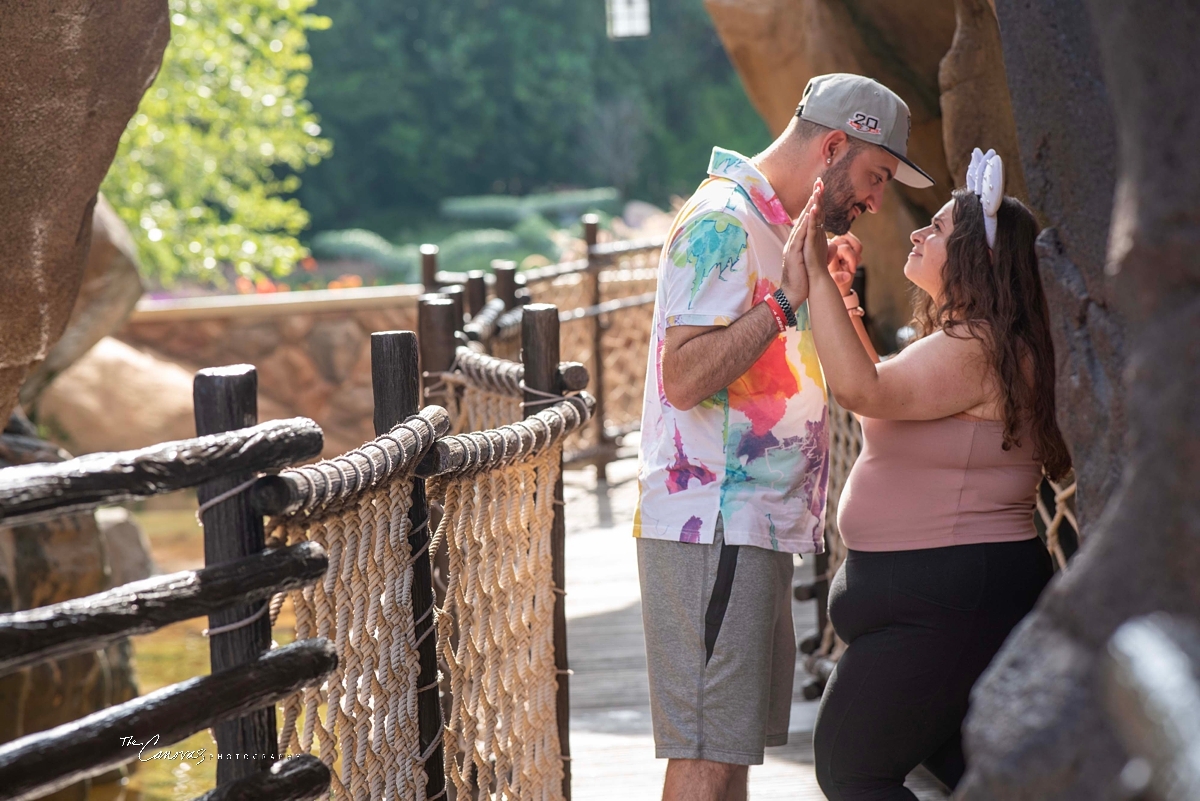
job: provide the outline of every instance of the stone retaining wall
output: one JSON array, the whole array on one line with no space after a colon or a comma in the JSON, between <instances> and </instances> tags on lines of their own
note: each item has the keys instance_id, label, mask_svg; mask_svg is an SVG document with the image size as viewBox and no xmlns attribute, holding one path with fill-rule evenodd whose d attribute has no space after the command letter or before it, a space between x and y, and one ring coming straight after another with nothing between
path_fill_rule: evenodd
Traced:
<instances>
[{"instance_id":1,"label":"stone retaining wall","mask_svg":"<svg viewBox=\"0 0 1200 801\"><path fill-rule=\"evenodd\" d=\"M238 363L252 363L258 370L259 392L292 412L314 419L326 432L325 456L335 455L374 437L369 335L374 331L415 329L419 285L169 300L143 300L117 336L124 341L195 369Z\"/></svg>"}]
</instances>

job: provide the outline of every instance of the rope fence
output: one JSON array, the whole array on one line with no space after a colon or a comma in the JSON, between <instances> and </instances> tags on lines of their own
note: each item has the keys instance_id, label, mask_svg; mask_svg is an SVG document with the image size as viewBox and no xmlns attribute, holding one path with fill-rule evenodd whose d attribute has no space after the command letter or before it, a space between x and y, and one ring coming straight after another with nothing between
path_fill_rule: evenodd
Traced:
<instances>
[{"instance_id":1,"label":"rope fence","mask_svg":"<svg viewBox=\"0 0 1200 801\"><path fill-rule=\"evenodd\" d=\"M333 643L339 663L323 682L286 697L278 739L281 753L314 753L331 771L330 798L435 801L450 792L459 799L570 799L563 545L565 530L561 482L563 441L590 422L597 401L583 391L588 376L581 364L559 363L558 310L531 304L522 318L524 364L494 358L440 335L420 344L420 371L416 338L411 333L374 335L409 338L411 360L390 364L371 349L379 431L381 394L397 376L404 396L444 399L451 406L430 405L361 446L337 457L261 477L247 490L254 508L268 512L269 545L319 544L328 554L329 569L317 584L274 597L269 605L273 624L287 601L293 606L297 641L324 637ZM433 599L433 566L438 564L446 587L439 606ZM426 300L427 323L446 313L446 300ZM425 715L434 701L434 729Z\"/></svg>"},{"instance_id":2,"label":"rope fence","mask_svg":"<svg viewBox=\"0 0 1200 801\"><path fill-rule=\"evenodd\" d=\"M329 555L329 567L322 582L288 593L294 611L296 640L325 637L334 643L338 657L337 669L320 685L308 687L284 701L279 753L316 753L331 770L332 799L410 799L428 801L426 764L434 749L421 747L417 694L436 691L436 686L420 687L420 642L413 607L414 565L428 553L411 551L410 538L414 532L411 517L415 468L446 424L445 414L435 406L347 454L304 467L283 471L279 477L301 488L303 496L294 512L273 517L267 527L275 544L319 543ZM273 624L283 604L279 597L271 602Z\"/></svg>"},{"instance_id":3,"label":"rope fence","mask_svg":"<svg viewBox=\"0 0 1200 801\"><path fill-rule=\"evenodd\" d=\"M555 490L561 479L563 441L571 431L587 424L590 399L585 396L555 404L522 421L497 429L445 438L426 460L426 470L437 474L428 482L429 497L444 509L432 546L435 558L445 549L449 578L438 620L439 652L450 679L450 712L444 766L460 798L561 799L564 782L564 759L560 739L557 698L560 676L554 645L554 612L562 592L554 578L553 528L562 503Z\"/></svg>"}]
</instances>

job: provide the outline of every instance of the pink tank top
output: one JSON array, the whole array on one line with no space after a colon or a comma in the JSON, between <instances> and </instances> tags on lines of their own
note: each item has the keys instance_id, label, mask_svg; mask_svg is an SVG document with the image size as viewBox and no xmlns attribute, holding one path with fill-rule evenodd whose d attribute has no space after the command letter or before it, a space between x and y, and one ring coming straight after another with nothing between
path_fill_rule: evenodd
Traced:
<instances>
[{"instance_id":1,"label":"pink tank top","mask_svg":"<svg viewBox=\"0 0 1200 801\"><path fill-rule=\"evenodd\" d=\"M863 418L864 449L853 466L839 502L837 524L847 547L862 551L914 550L964 544L1019 541L1036 536L1033 518L1042 469L1033 459L1033 449L1028 434L1008 451L1002 450L1003 423L950 417L931 421L899 421Z\"/></svg>"}]
</instances>

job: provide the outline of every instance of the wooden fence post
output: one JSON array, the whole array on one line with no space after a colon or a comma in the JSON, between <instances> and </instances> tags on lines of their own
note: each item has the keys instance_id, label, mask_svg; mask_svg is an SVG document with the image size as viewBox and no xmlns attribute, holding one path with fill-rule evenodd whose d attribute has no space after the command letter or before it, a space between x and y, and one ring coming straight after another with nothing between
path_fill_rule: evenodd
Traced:
<instances>
[{"instance_id":1,"label":"wooden fence post","mask_svg":"<svg viewBox=\"0 0 1200 801\"><path fill-rule=\"evenodd\" d=\"M429 514L424 481L416 477L413 482L411 507L408 516L412 528L408 539L411 553L418 556L413 567L412 599L416 638L421 642L419 649L420 671L417 685L423 690L418 697L419 743L424 753L443 729L437 682L437 643L431 607L434 603L431 564L426 554L432 533L428 528ZM373 332L371 340L372 376L374 400L374 429L377 436L384 434L420 409L419 355L416 335L410 331ZM443 746L438 744L425 763L427 797L435 796L444 789L446 779L443 761Z\"/></svg>"},{"instance_id":2,"label":"wooden fence post","mask_svg":"<svg viewBox=\"0 0 1200 801\"><path fill-rule=\"evenodd\" d=\"M430 387L439 383L437 378L428 379L425 377L449 371L453 365L457 345L454 335L455 330L454 323L455 305L450 299L440 296L422 297L418 301L418 335L420 371L423 389L422 399L427 402Z\"/></svg>"},{"instance_id":3,"label":"wooden fence post","mask_svg":"<svg viewBox=\"0 0 1200 801\"><path fill-rule=\"evenodd\" d=\"M606 481L606 463L607 457L603 449L606 442L605 431L605 405L603 335L604 325L601 314L591 316L593 360L590 369L592 378L591 389L596 401L593 420L596 431L596 443L599 453L595 463L598 481ZM601 290L599 265L596 261L593 253L598 237L599 217L594 214L586 214L581 218L587 250L588 269L586 275L589 283L590 305L594 307L603 302Z\"/></svg>"},{"instance_id":4,"label":"wooden fence post","mask_svg":"<svg viewBox=\"0 0 1200 801\"><path fill-rule=\"evenodd\" d=\"M481 311L487 300L487 291L485 275L482 271L470 271L468 275L465 290L465 310L468 317L472 318Z\"/></svg>"},{"instance_id":5,"label":"wooden fence post","mask_svg":"<svg viewBox=\"0 0 1200 801\"><path fill-rule=\"evenodd\" d=\"M558 590L554 606L553 641L557 674L557 725L563 762L563 798L571 801L571 772L569 730L569 687L566 619L565 613L565 512L563 502L563 484L560 461L560 473L554 489L554 519L551 534L551 546L554 586ZM523 398L527 404L526 418L545 408L546 399L537 393L561 394L558 369L560 344L558 310L554 305L537 303L525 306L522 320L522 349L525 381L527 389Z\"/></svg>"},{"instance_id":6,"label":"wooden fence post","mask_svg":"<svg viewBox=\"0 0 1200 801\"><path fill-rule=\"evenodd\" d=\"M439 247L434 244L422 244L420 248L422 277L424 292L428 293L437 292L439 287L436 275L438 268Z\"/></svg>"},{"instance_id":7,"label":"wooden fence post","mask_svg":"<svg viewBox=\"0 0 1200 801\"><path fill-rule=\"evenodd\" d=\"M257 378L255 368L246 364L200 370L195 377L193 390L196 431L201 436L252 426L257 423ZM216 780L219 786L267 769L276 761L278 744L274 705L215 725L218 758ZM259 553L264 549L263 519L251 507L249 494L242 492L209 507L202 514L206 566L212 566ZM250 620L226 632L210 634L209 642L212 673L254 661L271 647L271 624L265 600L253 604L236 606L208 616L210 630ZM198 487L198 502L202 504L254 478L251 473L237 473L214 479Z\"/></svg>"},{"instance_id":8,"label":"wooden fence post","mask_svg":"<svg viewBox=\"0 0 1200 801\"><path fill-rule=\"evenodd\" d=\"M517 267L515 262L507 260L498 260L491 261L495 280L495 296L504 301L506 310L514 308L519 304L517 297Z\"/></svg>"},{"instance_id":9,"label":"wooden fence post","mask_svg":"<svg viewBox=\"0 0 1200 801\"><path fill-rule=\"evenodd\" d=\"M442 295L452 301L455 307L453 317L454 326L452 331L459 331L463 330L464 321L465 299L465 288L461 285L453 285L442 288L440 291Z\"/></svg>"}]
</instances>

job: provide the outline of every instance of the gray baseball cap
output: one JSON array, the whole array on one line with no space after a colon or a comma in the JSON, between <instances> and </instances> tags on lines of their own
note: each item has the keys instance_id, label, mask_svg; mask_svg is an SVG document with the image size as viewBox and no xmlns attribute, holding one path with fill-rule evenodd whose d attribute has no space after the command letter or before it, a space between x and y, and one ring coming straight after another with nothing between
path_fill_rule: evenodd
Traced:
<instances>
[{"instance_id":1,"label":"gray baseball cap","mask_svg":"<svg viewBox=\"0 0 1200 801\"><path fill-rule=\"evenodd\" d=\"M797 111L798 117L845 133L858 139L881 147L900 160L895 177L897 181L915 188L925 188L934 185L933 178L905 156L911 127L909 108L899 96L878 82L860 75L835 73L813 77L806 87Z\"/></svg>"}]
</instances>

